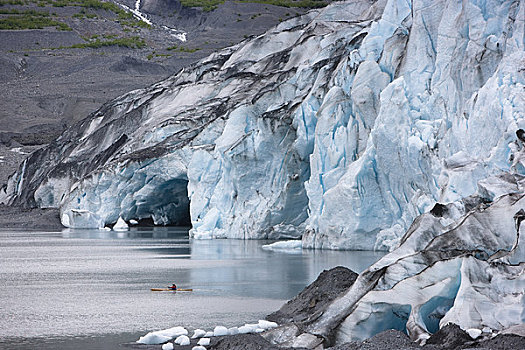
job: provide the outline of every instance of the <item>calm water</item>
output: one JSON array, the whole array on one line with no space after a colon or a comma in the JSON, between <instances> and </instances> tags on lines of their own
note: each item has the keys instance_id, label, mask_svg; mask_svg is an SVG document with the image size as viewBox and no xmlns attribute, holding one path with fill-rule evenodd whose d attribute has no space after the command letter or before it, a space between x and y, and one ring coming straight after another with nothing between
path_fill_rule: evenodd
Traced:
<instances>
[{"instance_id":1,"label":"calm water","mask_svg":"<svg viewBox=\"0 0 525 350\"><path fill-rule=\"evenodd\" d=\"M216 240L206 241L188 240L187 230L171 228L156 228L148 230L117 232L79 230L75 231L49 232L0 231L0 349L23 349L35 346L41 349L77 348L88 349L111 349L122 343L134 341L149 331L177 326L210 329L217 325L236 326L255 321L276 310L286 301L298 293L323 270L339 265L347 266L355 271L361 271L381 257L382 253L364 252L305 251L294 254L261 250L264 241ZM163 287L174 282L181 288L194 288L194 293L150 292L151 287Z\"/></svg>"}]
</instances>

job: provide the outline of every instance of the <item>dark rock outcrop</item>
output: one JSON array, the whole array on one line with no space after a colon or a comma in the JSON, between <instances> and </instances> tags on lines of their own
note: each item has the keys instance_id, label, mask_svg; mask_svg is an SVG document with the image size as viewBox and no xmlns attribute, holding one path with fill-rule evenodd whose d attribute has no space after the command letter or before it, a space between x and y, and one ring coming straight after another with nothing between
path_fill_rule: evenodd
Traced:
<instances>
[{"instance_id":1,"label":"dark rock outcrop","mask_svg":"<svg viewBox=\"0 0 525 350\"><path fill-rule=\"evenodd\" d=\"M378 334L371 338L360 342L352 342L328 348L330 350L390 350L395 349L399 350L404 349L416 349L421 348L417 344L410 340L406 334L396 330L388 330Z\"/></svg>"},{"instance_id":2,"label":"dark rock outcrop","mask_svg":"<svg viewBox=\"0 0 525 350\"><path fill-rule=\"evenodd\" d=\"M306 320L324 309L324 307L348 289L354 283L358 276L358 274L346 268L340 266L332 269L323 271L316 280L295 297L289 301L279 310L267 316L267 320L275 322L279 324L292 323L298 323Z\"/></svg>"},{"instance_id":3,"label":"dark rock outcrop","mask_svg":"<svg viewBox=\"0 0 525 350\"><path fill-rule=\"evenodd\" d=\"M426 345L435 345L441 348L450 349L456 349L466 344L472 344L473 340L470 336L457 325L453 324L447 324L435 333L427 340Z\"/></svg>"}]
</instances>

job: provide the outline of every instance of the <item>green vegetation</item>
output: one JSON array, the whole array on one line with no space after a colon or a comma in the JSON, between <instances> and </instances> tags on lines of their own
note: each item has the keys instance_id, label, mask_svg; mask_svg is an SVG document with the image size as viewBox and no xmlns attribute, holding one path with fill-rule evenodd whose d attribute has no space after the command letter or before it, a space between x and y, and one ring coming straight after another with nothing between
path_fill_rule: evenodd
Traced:
<instances>
[{"instance_id":1,"label":"green vegetation","mask_svg":"<svg viewBox=\"0 0 525 350\"><path fill-rule=\"evenodd\" d=\"M136 49L145 48L146 44L143 38L137 37L130 37L107 39L101 39L97 37L93 40L88 41L90 42L79 44L75 44L69 47L60 47L61 49L66 48L98 48L112 46L117 46L131 48Z\"/></svg>"},{"instance_id":2,"label":"green vegetation","mask_svg":"<svg viewBox=\"0 0 525 350\"><path fill-rule=\"evenodd\" d=\"M327 6L330 2L323 0L238 0L238 2L255 3L267 4L272 5L290 8L319 8Z\"/></svg>"},{"instance_id":3,"label":"green vegetation","mask_svg":"<svg viewBox=\"0 0 525 350\"><path fill-rule=\"evenodd\" d=\"M133 20L121 20L119 21L121 25L130 27L134 27L147 28L147 29L151 28L151 25L143 21L137 20L133 18Z\"/></svg>"},{"instance_id":4,"label":"green vegetation","mask_svg":"<svg viewBox=\"0 0 525 350\"><path fill-rule=\"evenodd\" d=\"M96 14L87 12L88 9L97 10L104 10L116 14L118 20L123 26L134 27L150 28L150 25L142 21L135 18L132 13L126 11L115 3L109 1L93 0L16 0L0 0L0 6L9 4L10 5L25 5L31 3L37 4L40 7L50 6L55 7L64 7L71 6L82 7L80 13L74 14L73 17L81 19L86 18L94 18L98 17Z\"/></svg>"},{"instance_id":5,"label":"green vegetation","mask_svg":"<svg viewBox=\"0 0 525 350\"><path fill-rule=\"evenodd\" d=\"M82 18L87 18L91 19L99 17L96 14L87 12L84 8L78 13L73 15L72 17L75 18L84 19Z\"/></svg>"},{"instance_id":6,"label":"green vegetation","mask_svg":"<svg viewBox=\"0 0 525 350\"><path fill-rule=\"evenodd\" d=\"M181 0L180 2L182 6L187 7L200 7L205 12L209 12L215 10L218 6L219 4L223 4L225 0Z\"/></svg>"},{"instance_id":7,"label":"green vegetation","mask_svg":"<svg viewBox=\"0 0 525 350\"><path fill-rule=\"evenodd\" d=\"M54 27L59 30L68 31L72 29L66 24L49 18L49 13L30 10L21 11L14 9L9 10L0 10L0 14L8 14L9 16L0 19L0 30L9 30L32 29L42 29L48 27Z\"/></svg>"},{"instance_id":8,"label":"green vegetation","mask_svg":"<svg viewBox=\"0 0 525 350\"><path fill-rule=\"evenodd\" d=\"M146 56L148 60L150 60L154 58L155 57L170 57L173 55L169 54L162 54L156 53L154 50L153 52L149 54Z\"/></svg>"},{"instance_id":9,"label":"green vegetation","mask_svg":"<svg viewBox=\"0 0 525 350\"><path fill-rule=\"evenodd\" d=\"M174 45L165 49L169 51L180 52L193 53L201 49L199 48L189 48L181 46Z\"/></svg>"},{"instance_id":10,"label":"green vegetation","mask_svg":"<svg viewBox=\"0 0 525 350\"><path fill-rule=\"evenodd\" d=\"M24 1L20 0L0 0L0 6L9 5L24 5L25 3Z\"/></svg>"},{"instance_id":11,"label":"green vegetation","mask_svg":"<svg viewBox=\"0 0 525 350\"><path fill-rule=\"evenodd\" d=\"M45 3L54 7L78 6L81 7L95 9L102 9L108 11L114 12L118 15L122 13L123 15L127 12L114 3L97 0L38 0L39 3Z\"/></svg>"},{"instance_id":12,"label":"green vegetation","mask_svg":"<svg viewBox=\"0 0 525 350\"><path fill-rule=\"evenodd\" d=\"M329 3L329 1L323 0L238 0L238 2L267 4L272 5L290 8L296 7L297 8L319 8L327 6ZM215 10L218 6L220 4L224 3L224 0L181 0L181 5L185 7L200 7L205 12L209 12Z\"/></svg>"},{"instance_id":13,"label":"green vegetation","mask_svg":"<svg viewBox=\"0 0 525 350\"><path fill-rule=\"evenodd\" d=\"M88 42L84 43L81 43L70 46L62 46L54 48L49 48L52 50L68 49L73 48L78 48L82 49L87 48L91 48L95 49L104 47L115 46L125 47L135 49L140 49L146 47L146 43L145 40L137 36L133 37L118 37L115 35L109 35L105 34L102 37L98 35L94 35L91 37L81 37Z\"/></svg>"},{"instance_id":14,"label":"green vegetation","mask_svg":"<svg viewBox=\"0 0 525 350\"><path fill-rule=\"evenodd\" d=\"M45 12L40 12L33 10L26 10L8 9L0 9L0 14L10 14L25 15L29 15L45 17L49 17L49 13Z\"/></svg>"}]
</instances>

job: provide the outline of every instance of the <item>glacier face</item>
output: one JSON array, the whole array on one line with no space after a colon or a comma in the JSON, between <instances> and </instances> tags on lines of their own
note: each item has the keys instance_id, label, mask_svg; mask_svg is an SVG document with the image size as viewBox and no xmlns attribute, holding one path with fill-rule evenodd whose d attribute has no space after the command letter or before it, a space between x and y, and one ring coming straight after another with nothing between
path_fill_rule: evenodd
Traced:
<instances>
[{"instance_id":1,"label":"glacier face","mask_svg":"<svg viewBox=\"0 0 525 350\"><path fill-rule=\"evenodd\" d=\"M510 1L497 3L441 1L390 1L381 19L372 25L360 48L359 57L363 57L347 97L343 99L346 109L351 111L345 125L331 115L318 117L316 133L316 147L312 156L312 175L307 184L310 211L309 230L303 241L307 247L391 249L417 216L430 210L435 203L450 203L475 193L478 181L498 173L511 171L510 144L516 141L516 131L524 126L523 61L523 3ZM358 80L362 68L365 82ZM350 151L342 146L356 145ZM344 136L347 142L339 141Z\"/></svg>"},{"instance_id":2,"label":"glacier face","mask_svg":"<svg viewBox=\"0 0 525 350\"><path fill-rule=\"evenodd\" d=\"M483 188L488 201L506 193L489 183L493 175L524 173L522 145L515 132L524 127L524 2L513 0L490 2L480 1L382 0L342 2L284 22L265 34L219 52L145 90L134 91L111 102L68 131L48 147L32 155L0 193L0 203L61 208L63 224L74 227L96 227L115 223L120 216L126 221L152 218L155 224L191 223L193 237L268 238L303 236L303 246L310 248L389 250L396 246L415 218L433 208L436 203L455 203Z\"/></svg>"}]
</instances>

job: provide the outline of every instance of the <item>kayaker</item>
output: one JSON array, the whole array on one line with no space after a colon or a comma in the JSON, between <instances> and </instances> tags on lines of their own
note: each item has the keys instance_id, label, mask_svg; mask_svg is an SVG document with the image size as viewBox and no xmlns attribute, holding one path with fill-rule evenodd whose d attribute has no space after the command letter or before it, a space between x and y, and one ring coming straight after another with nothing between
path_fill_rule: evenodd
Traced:
<instances>
[{"instance_id":1,"label":"kayaker","mask_svg":"<svg viewBox=\"0 0 525 350\"><path fill-rule=\"evenodd\" d=\"M177 287L175 283L172 284L172 285L168 287L170 290L177 290Z\"/></svg>"}]
</instances>

